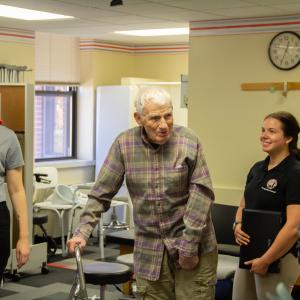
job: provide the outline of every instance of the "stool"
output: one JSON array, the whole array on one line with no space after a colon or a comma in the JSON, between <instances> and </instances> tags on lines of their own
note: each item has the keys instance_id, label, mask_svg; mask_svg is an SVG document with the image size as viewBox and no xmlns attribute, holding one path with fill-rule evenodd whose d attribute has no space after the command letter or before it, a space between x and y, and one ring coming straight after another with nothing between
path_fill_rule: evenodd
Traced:
<instances>
[{"instance_id":1,"label":"stool","mask_svg":"<svg viewBox=\"0 0 300 300\"><path fill-rule=\"evenodd\" d=\"M48 216L46 215L35 213L33 213L33 225L39 225L39 226L47 223L48 221Z\"/></svg>"},{"instance_id":2,"label":"stool","mask_svg":"<svg viewBox=\"0 0 300 300\"><path fill-rule=\"evenodd\" d=\"M55 240L48 236L48 235L44 226L42 226L48 222L48 215L42 214L40 214L36 212L34 212L33 215L33 225L38 225L42 232L43 232L43 236L45 240L46 243L47 241L47 249L48 255L54 255L57 249L57 245L55 241Z\"/></svg>"},{"instance_id":3,"label":"stool","mask_svg":"<svg viewBox=\"0 0 300 300\"><path fill-rule=\"evenodd\" d=\"M132 269L133 269L134 262L133 257L133 253L129 253L127 254L119 255L116 260L118 262L124 264L128 266Z\"/></svg>"},{"instance_id":4,"label":"stool","mask_svg":"<svg viewBox=\"0 0 300 300\"><path fill-rule=\"evenodd\" d=\"M118 263L98 262L92 263L83 265L83 271L86 283L96 285L100 285L100 300L105 300L105 285L112 284L114 285L124 283L130 280L132 273L129 267L123 264ZM116 289L120 290L117 286Z\"/></svg>"}]
</instances>

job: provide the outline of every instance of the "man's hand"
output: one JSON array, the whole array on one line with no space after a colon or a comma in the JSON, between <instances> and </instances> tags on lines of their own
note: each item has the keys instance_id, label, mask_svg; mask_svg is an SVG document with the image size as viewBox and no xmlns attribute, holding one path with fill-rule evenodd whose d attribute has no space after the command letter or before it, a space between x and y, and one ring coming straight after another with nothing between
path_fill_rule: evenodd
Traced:
<instances>
[{"instance_id":1,"label":"man's hand","mask_svg":"<svg viewBox=\"0 0 300 300\"><path fill-rule=\"evenodd\" d=\"M78 245L79 245L80 249L83 249L86 245L86 240L79 236L74 236L74 237L67 241L67 245L69 253L74 253L75 251L75 246Z\"/></svg>"},{"instance_id":2,"label":"man's hand","mask_svg":"<svg viewBox=\"0 0 300 300\"><path fill-rule=\"evenodd\" d=\"M17 267L20 268L27 262L29 258L30 248L28 238L20 238L17 243L16 248Z\"/></svg>"},{"instance_id":3,"label":"man's hand","mask_svg":"<svg viewBox=\"0 0 300 300\"><path fill-rule=\"evenodd\" d=\"M199 257L197 256L193 256L189 257L179 256L179 258L178 263L181 268L184 269L188 270L193 269L198 265L199 261Z\"/></svg>"}]
</instances>

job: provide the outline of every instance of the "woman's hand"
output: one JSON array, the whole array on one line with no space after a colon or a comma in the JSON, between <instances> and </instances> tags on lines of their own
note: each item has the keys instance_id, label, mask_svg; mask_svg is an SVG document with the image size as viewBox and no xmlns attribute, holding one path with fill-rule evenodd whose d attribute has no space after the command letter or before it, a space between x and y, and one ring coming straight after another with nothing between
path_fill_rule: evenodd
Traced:
<instances>
[{"instance_id":1,"label":"woman's hand","mask_svg":"<svg viewBox=\"0 0 300 300\"><path fill-rule=\"evenodd\" d=\"M269 265L266 261L261 258L258 258L245 262L245 265L250 265L251 267L250 272L253 272L259 275L265 275L267 273Z\"/></svg>"},{"instance_id":2,"label":"woman's hand","mask_svg":"<svg viewBox=\"0 0 300 300\"><path fill-rule=\"evenodd\" d=\"M20 268L27 262L29 258L30 248L28 238L20 238L17 243L16 248L17 267Z\"/></svg>"},{"instance_id":3,"label":"woman's hand","mask_svg":"<svg viewBox=\"0 0 300 300\"><path fill-rule=\"evenodd\" d=\"M250 241L250 236L244 232L241 228L241 224L237 224L234 231L235 239L236 243L240 246L243 245L247 245Z\"/></svg>"}]
</instances>

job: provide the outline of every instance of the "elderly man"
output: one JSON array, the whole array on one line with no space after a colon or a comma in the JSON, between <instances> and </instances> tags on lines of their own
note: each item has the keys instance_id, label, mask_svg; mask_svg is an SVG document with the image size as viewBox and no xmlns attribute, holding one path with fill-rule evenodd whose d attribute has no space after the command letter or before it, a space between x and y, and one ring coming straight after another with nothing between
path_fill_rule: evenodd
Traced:
<instances>
[{"instance_id":1,"label":"elderly man","mask_svg":"<svg viewBox=\"0 0 300 300\"><path fill-rule=\"evenodd\" d=\"M204 158L201 145L197 137L191 130L181 126L173 125L173 111L171 97L164 89L151 87L142 89L136 100L134 118L139 126L125 131L118 136L112 146L98 176L97 180L89 196L88 202L81 219L80 225L75 232L74 237L68 242L69 250L73 252L76 243L84 247L88 238L100 215L110 207L110 202L121 186L125 177L126 183L134 208L135 237L134 258L134 267L137 283L137 293L143 300L181 300L214 299L214 289L216 280L217 253L215 236L211 216L211 209L214 198L209 172Z\"/></svg>"}]
</instances>

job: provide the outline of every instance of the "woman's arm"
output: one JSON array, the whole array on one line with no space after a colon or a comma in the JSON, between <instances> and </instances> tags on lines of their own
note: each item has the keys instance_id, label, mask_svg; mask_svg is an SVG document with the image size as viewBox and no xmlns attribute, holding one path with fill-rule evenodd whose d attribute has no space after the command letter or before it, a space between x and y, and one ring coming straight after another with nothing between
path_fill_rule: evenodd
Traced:
<instances>
[{"instance_id":1,"label":"woman's arm","mask_svg":"<svg viewBox=\"0 0 300 300\"><path fill-rule=\"evenodd\" d=\"M242 221L242 215L243 209L245 206L245 200L243 196L242 198L236 214L235 219L234 227L233 227L235 238L236 243L241 246L242 244L246 245L248 244L250 240L250 236L241 229Z\"/></svg>"},{"instance_id":2,"label":"woman's arm","mask_svg":"<svg viewBox=\"0 0 300 300\"><path fill-rule=\"evenodd\" d=\"M19 268L26 263L29 257L29 240L28 217L27 206L25 193L22 180L22 169L21 167L9 170L6 171L6 180L9 194L14 210L15 215L18 221L19 227L19 236L16 248L16 253L18 265Z\"/></svg>"},{"instance_id":3,"label":"woman's arm","mask_svg":"<svg viewBox=\"0 0 300 300\"><path fill-rule=\"evenodd\" d=\"M265 260L269 264L270 264L281 257L288 252L297 240L297 229L300 223L300 205L288 205L286 211L287 216L287 220L285 224L277 235L275 240L271 246L265 254L261 258Z\"/></svg>"},{"instance_id":4,"label":"woman's arm","mask_svg":"<svg viewBox=\"0 0 300 300\"><path fill-rule=\"evenodd\" d=\"M248 264L251 264L251 271L252 271L258 274L264 275L267 271L269 265L273 262L280 258L290 250L297 240L297 229L300 223L300 205L296 205L288 205L286 210L287 220L285 224L279 232L276 237L276 238L271 246L261 257L248 262Z\"/></svg>"}]
</instances>

